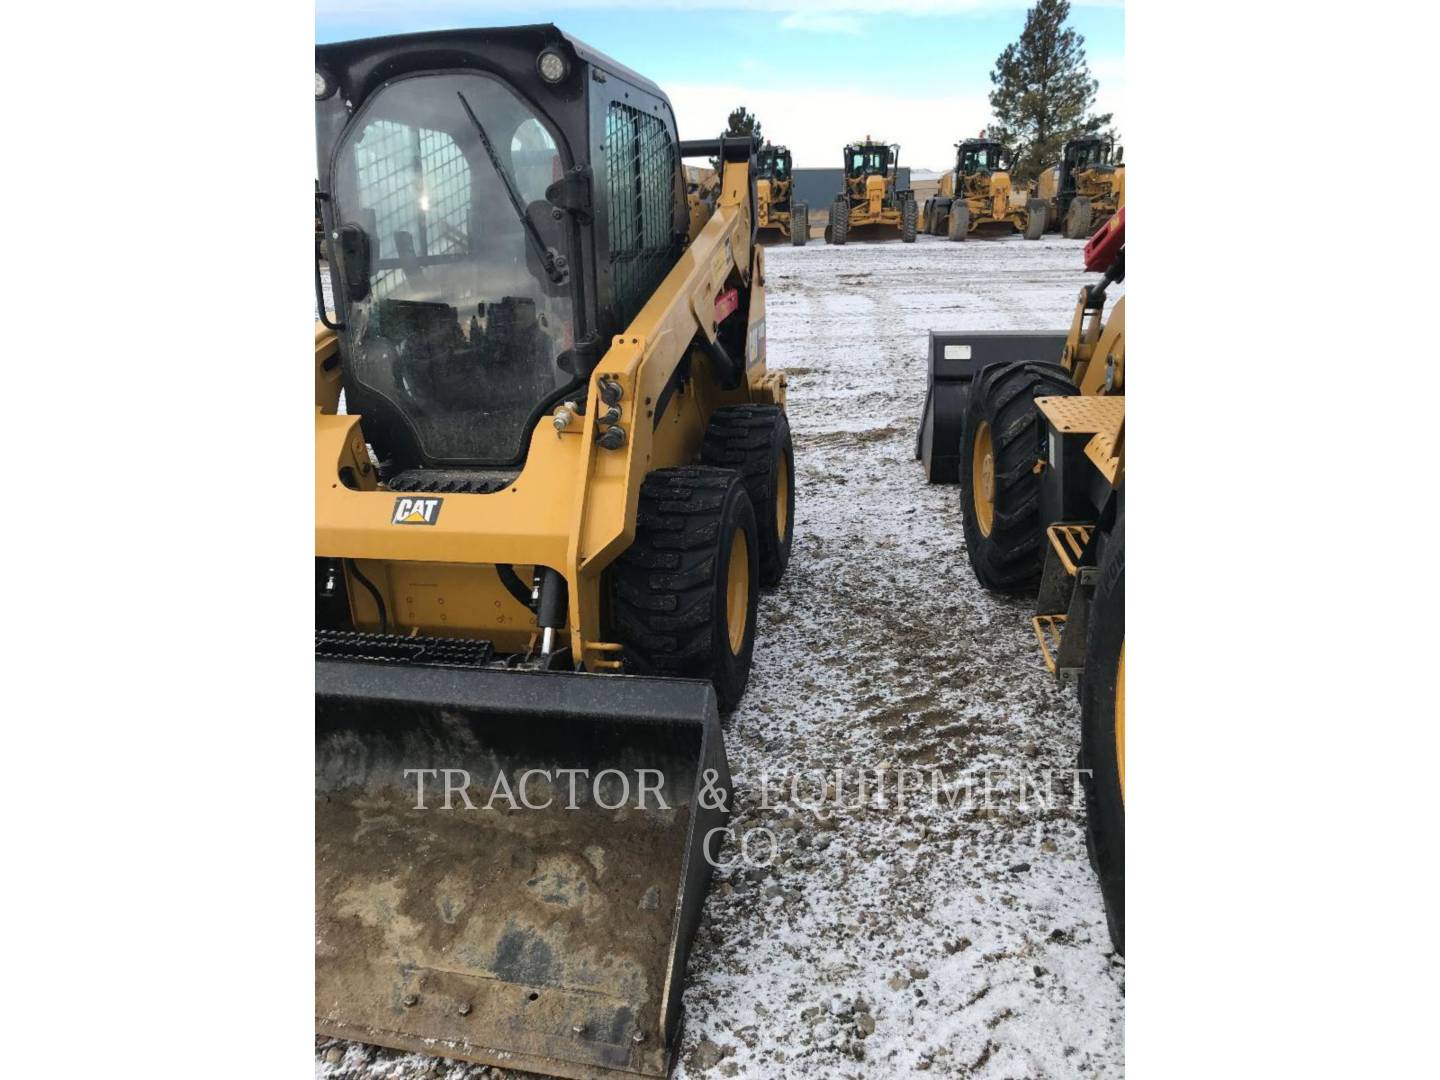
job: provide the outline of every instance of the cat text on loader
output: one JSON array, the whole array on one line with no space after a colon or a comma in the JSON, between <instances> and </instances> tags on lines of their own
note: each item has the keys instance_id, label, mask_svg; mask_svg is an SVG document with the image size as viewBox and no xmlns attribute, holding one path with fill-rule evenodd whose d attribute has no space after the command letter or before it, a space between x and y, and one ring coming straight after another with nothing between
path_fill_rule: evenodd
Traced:
<instances>
[{"instance_id":1,"label":"cat text on loader","mask_svg":"<svg viewBox=\"0 0 1440 1080\"><path fill-rule=\"evenodd\" d=\"M317 47L318 158L336 304L316 333L316 582L317 588L316 1029L328 1035L564 1077L663 1076L673 1063L686 961L728 812L728 776L717 713L735 707L749 676L760 585L779 581L790 555L794 472L782 376L765 368L763 252L754 244L753 139L679 143L672 108L657 85L548 25L425 33ZM718 196L689 205L683 157L718 160Z\"/></svg>"},{"instance_id":2,"label":"cat text on loader","mask_svg":"<svg viewBox=\"0 0 1440 1080\"><path fill-rule=\"evenodd\" d=\"M1123 148L1116 149L1111 140L1097 136L1085 136L1067 141L1060 162L1043 171L1026 206L1034 221L1038 222L1036 236L1045 231L1059 231L1067 239L1084 239L1098 232L1124 205L1124 181Z\"/></svg>"},{"instance_id":3,"label":"cat text on loader","mask_svg":"<svg viewBox=\"0 0 1440 1080\"><path fill-rule=\"evenodd\" d=\"M925 203L921 217L922 230L937 236L948 236L951 240L962 241L969 237L996 238L1022 232L1027 239L1039 239L1045 219L1031 216L1024 205L1012 204L1012 186L1010 170L1014 154L999 142L981 137L958 142L955 168L941 177L937 194Z\"/></svg>"},{"instance_id":4,"label":"cat text on loader","mask_svg":"<svg viewBox=\"0 0 1440 1080\"><path fill-rule=\"evenodd\" d=\"M809 235L808 207L803 203L793 201L792 155L786 147L767 144L757 153L756 174L757 226L762 234L772 229L789 238L793 246L805 246Z\"/></svg>"},{"instance_id":5,"label":"cat text on loader","mask_svg":"<svg viewBox=\"0 0 1440 1080\"><path fill-rule=\"evenodd\" d=\"M825 231L826 242L838 245L844 244L854 230L871 226L897 228L904 243L914 242L918 225L918 209L912 189L898 189L898 145L873 141L868 136L862 142L845 147L842 173L843 191L834 197Z\"/></svg>"},{"instance_id":6,"label":"cat text on loader","mask_svg":"<svg viewBox=\"0 0 1440 1080\"><path fill-rule=\"evenodd\" d=\"M996 591L1039 596L1033 623L1045 665L1063 681L1078 686L1082 707L1081 769L1087 796L1087 833L1092 860L1099 875L1113 943L1124 952L1124 425L1125 403L1124 297L1105 315L1106 289L1124 279L1124 208L1086 245L1085 268L1104 273L1099 283L1082 288L1068 334L1001 334L931 333L931 388L920 438L928 469L940 448L950 471L942 479L961 484L963 530L968 558L981 584Z\"/></svg>"}]
</instances>

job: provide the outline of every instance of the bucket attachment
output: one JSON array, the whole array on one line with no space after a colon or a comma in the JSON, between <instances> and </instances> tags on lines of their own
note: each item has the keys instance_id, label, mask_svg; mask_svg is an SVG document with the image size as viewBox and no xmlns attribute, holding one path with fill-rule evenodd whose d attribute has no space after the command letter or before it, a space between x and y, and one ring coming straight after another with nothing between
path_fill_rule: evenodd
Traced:
<instances>
[{"instance_id":1,"label":"bucket attachment","mask_svg":"<svg viewBox=\"0 0 1440 1080\"><path fill-rule=\"evenodd\" d=\"M562 1077L665 1076L673 1063L685 966L711 872L728 814L730 783L712 687L699 681L316 658L316 1015L319 1034Z\"/></svg>"},{"instance_id":2,"label":"bucket attachment","mask_svg":"<svg viewBox=\"0 0 1440 1080\"><path fill-rule=\"evenodd\" d=\"M959 484L963 426L972 381L986 365L1027 361L1059 362L1067 339L1066 333L933 331L929 332L928 385L916 442L915 457L923 464L929 484Z\"/></svg>"}]
</instances>

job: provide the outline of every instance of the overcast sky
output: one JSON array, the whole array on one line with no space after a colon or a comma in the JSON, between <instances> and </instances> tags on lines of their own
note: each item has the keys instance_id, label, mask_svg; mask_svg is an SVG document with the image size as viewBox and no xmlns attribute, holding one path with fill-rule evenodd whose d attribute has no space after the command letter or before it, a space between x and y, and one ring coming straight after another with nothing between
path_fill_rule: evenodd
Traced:
<instances>
[{"instance_id":1,"label":"overcast sky","mask_svg":"<svg viewBox=\"0 0 1440 1080\"><path fill-rule=\"evenodd\" d=\"M797 166L837 166L844 144L867 135L901 144L900 164L939 170L953 163L953 142L977 133L989 121L989 74L1000 51L1021 33L1026 5L1024 0L683 0L564 0L527 4L481 0L316 0L318 42L421 30L550 21L657 82L673 102L682 139L718 134L732 108L741 103L759 115L765 137L790 146ZM1099 80L1098 108L1112 111L1124 137L1123 6L1114 0L1072 0L1071 25L1084 35L1092 74Z\"/></svg>"}]
</instances>

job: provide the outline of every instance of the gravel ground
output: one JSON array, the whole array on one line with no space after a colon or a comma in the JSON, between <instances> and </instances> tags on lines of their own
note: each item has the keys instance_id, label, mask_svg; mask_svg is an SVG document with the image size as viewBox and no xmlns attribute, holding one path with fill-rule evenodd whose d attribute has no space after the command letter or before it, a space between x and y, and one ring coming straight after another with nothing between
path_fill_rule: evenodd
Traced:
<instances>
[{"instance_id":1,"label":"gravel ground","mask_svg":"<svg viewBox=\"0 0 1440 1080\"><path fill-rule=\"evenodd\" d=\"M955 243L923 236L912 246L896 242L767 249L769 361L789 373L789 411L797 448L795 551L784 583L762 600L753 674L743 703L724 727L738 805L732 826L762 860L774 850L773 864L718 871L691 958L678 1077L879 1077L1034 1078L1123 1076L1125 963L1112 953L1073 795L1079 707L1043 670L1029 624L1029 604L994 598L976 585L963 554L958 487L928 487L912 454L924 392L927 329L1064 329L1083 281L1080 243L1055 239ZM326 1040L316 1045L316 1075L327 1080L445 1076L457 1080L502 1073ZM885 794L853 810L862 773ZM901 807L895 793L901 772L912 791Z\"/></svg>"}]
</instances>

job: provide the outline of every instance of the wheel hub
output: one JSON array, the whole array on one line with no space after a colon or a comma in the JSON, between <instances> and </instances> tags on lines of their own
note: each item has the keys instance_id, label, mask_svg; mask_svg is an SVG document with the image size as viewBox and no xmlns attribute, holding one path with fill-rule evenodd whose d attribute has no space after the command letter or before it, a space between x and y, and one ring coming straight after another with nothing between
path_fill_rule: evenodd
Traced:
<instances>
[{"instance_id":1,"label":"wheel hub","mask_svg":"<svg viewBox=\"0 0 1440 1080\"><path fill-rule=\"evenodd\" d=\"M775 519L779 543L783 544L788 531L789 496L789 474L788 463L782 450L779 458L776 470L775 501Z\"/></svg>"},{"instance_id":2,"label":"wheel hub","mask_svg":"<svg viewBox=\"0 0 1440 1080\"><path fill-rule=\"evenodd\" d=\"M744 531L737 528L731 546L726 586L726 616L728 640L732 654L739 655L743 647L748 616L749 594L750 589L748 544Z\"/></svg>"},{"instance_id":3,"label":"wheel hub","mask_svg":"<svg viewBox=\"0 0 1440 1080\"><path fill-rule=\"evenodd\" d=\"M972 453L972 501L978 527L983 536L989 536L993 526L995 489L995 472L993 442L989 422L981 421L977 426Z\"/></svg>"}]
</instances>

